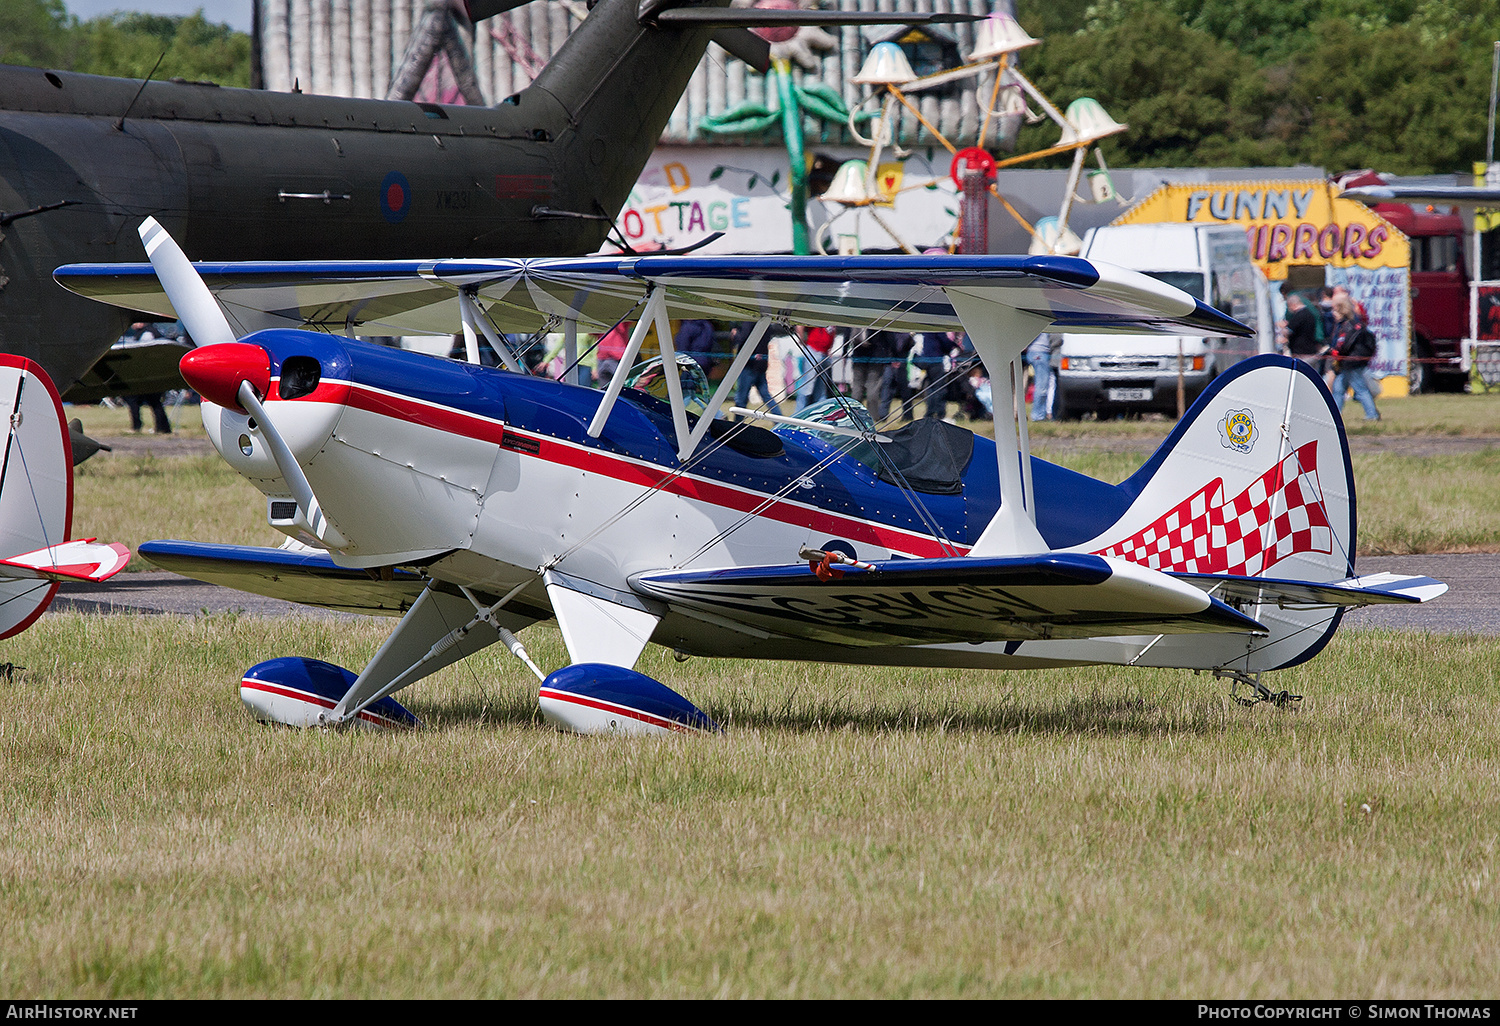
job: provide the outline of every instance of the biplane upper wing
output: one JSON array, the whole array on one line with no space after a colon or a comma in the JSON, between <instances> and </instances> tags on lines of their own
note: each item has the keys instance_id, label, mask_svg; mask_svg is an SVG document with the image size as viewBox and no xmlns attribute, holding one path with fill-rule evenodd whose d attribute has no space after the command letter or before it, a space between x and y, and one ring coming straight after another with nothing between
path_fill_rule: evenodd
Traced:
<instances>
[{"instance_id":1,"label":"biplane upper wing","mask_svg":"<svg viewBox=\"0 0 1500 1026\"><path fill-rule=\"evenodd\" d=\"M1451 205L1465 208L1471 211L1478 206L1492 206L1500 204L1500 189L1489 187L1461 186L1421 186L1380 185L1346 188L1340 195L1347 198L1359 200L1371 205L1383 203L1426 203Z\"/></svg>"},{"instance_id":2,"label":"biplane upper wing","mask_svg":"<svg viewBox=\"0 0 1500 1026\"><path fill-rule=\"evenodd\" d=\"M951 295L970 296L1035 315L1068 330L1135 333L1168 330L1178 334L1245 335L1249 329L1202 301L1140 273L1068 257L961 256L733 257L647 256L614 257L412 261L199 263L194 265L239 334L270 327L312 327L358 335L452 334L462 325L459 291L469 292L506 331L531 331L573 319L583 331L600 331L632 316L651 289L661 289L671 316L837 325L905 331L961 330ZM72 291L115 306L177 316L150 264L76 264L58 268L55 278Z\"/></svg>"},{"instance_id":3,"label":"biplane upper wing","mask_svg":"<svg viewBox=\"0 0 1500 1026\"><path fill-rule=\"evenodd\" d=\"M639 592L690 616L697 613L755 627L774 635L845 645L923 644L1061 639L1150 634L1215 632L1265 633L1263 625L1192 585L1126 561L1087 554L1055 553L1014 557L964 557L883 561L845 569L837 576L818 575L807 563L697 571L665 571L634 575L629 583Z\"/></svg>"}]
</instances>

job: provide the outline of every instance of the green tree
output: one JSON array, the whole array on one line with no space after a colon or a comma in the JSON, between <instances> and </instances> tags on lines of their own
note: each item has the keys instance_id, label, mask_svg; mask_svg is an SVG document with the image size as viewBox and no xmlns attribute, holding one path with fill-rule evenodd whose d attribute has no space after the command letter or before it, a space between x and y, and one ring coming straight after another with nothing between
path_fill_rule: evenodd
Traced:
<instances>
[{"instance_id":1,"label":"green tree","mask_svg":"<svg viewBox=\"0 0 1500 1026\"><path fill-rule=\"evenodd\" d=\"M1462 171L1482 155L1492 44L1500 35L1499 0L1102 0L1086 6L1077 30L1046 34L1045 45L1023 56L1023 67L1061 106L1081 95L1092 95L1131 130L1104 143L1105 154L1113 163L1149 166L1313 163L1337 170L1368 166L1400 173ZM1054 127L1032 127L1023 134L1022 144L1037 149L1053 141ZM1039 0L1019 5L1022 20L1035 35L1040 33Z\"/></svg>"},{"instance_id":2,"label":"green tree","mask_svg":"<svg viewBox=\"0 0 1500 1026\"><path fill-rule=\"evenodd\" d=\"M1061 108L1080 96L1093 96L1118 121L1129 124L1129 131L1106 140L1103 148L1110 163L1161 166L1277 162L1286 155L1275 141L1262 139L1260 129L1268 108L1262 79L1254 61L1208 33L1188 27L1165 6L1143 5L1136 8L1136 16L1100 30L1047 38L1023 66L1036 83ZM1039 149L1055 141L1057 128L1048 123L1023 129L1021 148Z\"/></svg>"},{"instance_id":3,"label":"green tree","mask_svg":"<svg viewBox=\"0 0 1500 1026\"><path fill-rule=\"evenodd\" d=\"M1350 21L1364 30L1374 30L1404 23L1418 12L1424 0L1098 0L1088 5L1079 28L1096 32L1115 28L1137 19L1149 8L1176 19L1183 26L1207 34L1263 64L1286 58L1305 42L1304 37L1316 23L1333 17Z\"/></svg>"},{"instance_id":4,"label":"green tree","mask_svg":"<svg viewBox=\"0 0 1500 1026\"><path fill-rule=\"evenodd\" d=\"M0 63L45 67L68 67L71 63L72 32L77 22L67 12L62 0L5 0L0 6Z\"/></svg>"},{"instance_id":5,"label":"green tree","mask_svg":"<svg viewBox=\"0 0 1500 1026\"><path fill-rule=\"evenodd\" d=\"M126 13L96 18L79 26L78 54L73 70L96 74L140 78L150 73L158 58L163 58L156 77L212 81L222 85L248 87L250 80L250 37L225 25L207 22L201 10L187 17Z\"/></svg>"},{"instance_id":6,"label":"green tree","mask_svg":"<svg viewBox=\"0 0 1500 1026\"><path fill-rule=\"evenodd\" d=\"M1461 171L1483 156L1490 73L1490 49L1468 45L1457 35L1431 39L1421 26L1409 24L1367 32L1344 20L1326 20L1315 27L1313 43L1282 75L1271 75L1267 88L1271 106L1265 133L1297 158L1335 170L1365 167L1406 174Z\"/></svg>"}]
</instances>

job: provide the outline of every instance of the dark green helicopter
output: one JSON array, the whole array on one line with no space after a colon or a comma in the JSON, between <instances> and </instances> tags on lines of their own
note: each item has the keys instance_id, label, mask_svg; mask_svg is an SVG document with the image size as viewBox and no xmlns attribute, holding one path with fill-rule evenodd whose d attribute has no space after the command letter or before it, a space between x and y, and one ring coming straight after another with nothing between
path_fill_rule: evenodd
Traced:
<instances>
[{"instance_id":1,"label":"dark green helicopter","mask_svg":"<svg viewBox=\"0 0 1500 1026\"><path fill-rule=\"evenodd\" d=\"M711 39L762 68L769 60L767 44L748 30L753 26L975 20L975 15L789 10L729 9L727 0L594 0L588 17L527 88L489 108L220 88L211 84L130 80L0 65L0 350L32 358L65 390L88 370L120 335L129 316L67 292L52 281L52 270L66 263L144 261L136 228L147 215L163 223L193 260L369 259L577 255L599 249ZM467 0L467 15L476 21L521 5L525 0Z\"/></svg>"}]
</instances>

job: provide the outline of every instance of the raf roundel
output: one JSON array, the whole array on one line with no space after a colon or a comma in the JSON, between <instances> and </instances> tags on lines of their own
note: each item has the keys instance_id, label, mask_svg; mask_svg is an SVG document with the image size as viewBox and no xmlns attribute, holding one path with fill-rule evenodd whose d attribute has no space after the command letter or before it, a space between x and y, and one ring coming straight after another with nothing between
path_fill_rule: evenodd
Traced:
<instances>
[{"instance_id":1,"label":"raf roundel","mask_svg":"<svg viewBox=\"0 0 1500 1026\"><path fill-rule=\"evenodd\" d=\"M381 182L379 200L382 214L389 223L396 224L404 220L411 206L411 190L408 182L404 175L398 171L391 171Z\"/></svg>"}]
</instances>

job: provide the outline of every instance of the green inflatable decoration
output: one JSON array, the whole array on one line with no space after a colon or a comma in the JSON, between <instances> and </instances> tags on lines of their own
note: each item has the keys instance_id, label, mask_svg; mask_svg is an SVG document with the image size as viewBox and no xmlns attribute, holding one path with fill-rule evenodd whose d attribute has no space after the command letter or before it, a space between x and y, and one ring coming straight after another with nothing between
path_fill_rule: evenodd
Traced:
<instances>
[{"instance_id":1,"label":"green inflatable decoration","mask_svg":"<svg viewBox=\"0 0 1500 1026\"><path fill-rule=\"evenodd\" d=\"M703 131L719 135L749 135L770 131L779 121L789 160L791 197L788 205L792 219L793 253L803 256L810 253L810 234L806 216L807 192L807 169L804 154L802 116L806 113L833 124L844 125L848 123L850 112L839 94L825 83L817 81L801 84L793 83L789 60L775 59L767 76L767 95L774 95L780 100L776 109L748 101L721 115L705 117L699 124ZM771 92L769 79L774 74L776 83L775 93ZM859 115L856 120L866 120L874 114L867 112Z\"/></svg>"}]
</instances>

